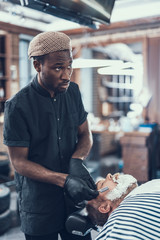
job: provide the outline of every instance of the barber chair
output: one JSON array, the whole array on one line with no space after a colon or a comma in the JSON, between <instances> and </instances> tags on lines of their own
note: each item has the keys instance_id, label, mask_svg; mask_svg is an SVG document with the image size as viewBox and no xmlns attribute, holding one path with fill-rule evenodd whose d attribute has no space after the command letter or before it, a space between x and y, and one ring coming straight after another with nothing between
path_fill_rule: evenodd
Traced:
<instances>
[{"instance_id":1,"label":"barber chair","mask_svg":"<svg viewBox=\"0 0 160 240\"><path fill-rule=\"evenodd\" d=\"M92 223L91 219L88 216L88 214L85 207L84 208L73 213L69 215L66 221L65 225L68 232L76 235L83 236L87 235L90 231L94 229L95 230L98 232L100 231L98 227Z\"/></svg>"},{"instance_id":2,"label":"barber chair","mask_svg":"<svg viewBox=\"0 0 160 240\"><path fill-rule=\"evenodd\" d=\"M160 125L156 124L155 123L152 131L150 135L147 140L147 145L149 156L149 164L148 162L149 167L148 171L149 177L148 175L148 180L150 180L154 179L159 178L160 174L160 150L159 146L160 142Z\"/></svg>"}]
</instances>

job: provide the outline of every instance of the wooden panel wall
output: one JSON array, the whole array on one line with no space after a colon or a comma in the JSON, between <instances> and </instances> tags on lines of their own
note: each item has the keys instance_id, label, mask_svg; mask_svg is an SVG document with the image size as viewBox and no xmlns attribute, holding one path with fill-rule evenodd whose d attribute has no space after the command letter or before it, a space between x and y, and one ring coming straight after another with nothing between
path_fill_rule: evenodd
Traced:
<instances>
[{"instance_id":1,"label":"wooden panel wall","mask_svg":"<svg viewBox=\"0 0 160 240\"><path fill-rule=\"evenodd\" d=\"M18 90L19 92L19 35L14 33L12 33L11 36L11 50L12 48L11 67L11 96L12 96L17 93Z\"/></svg>"},{"instance_id":2,"label":"wooden panel wall","mask_svg":"<svg viewBox=\"0 0 160 240\"><path fill-rule=\"evenodd\" d=\"M149 121L152 122L156 122L160 123L160 37L153 37L155 38L150 37L149 39L148 37L148 47L147 66L147 75L148 85L151 92L152 93L152 97L151 102L149 106L149 113L148 111Z\"/></svg>"}]
</instances>

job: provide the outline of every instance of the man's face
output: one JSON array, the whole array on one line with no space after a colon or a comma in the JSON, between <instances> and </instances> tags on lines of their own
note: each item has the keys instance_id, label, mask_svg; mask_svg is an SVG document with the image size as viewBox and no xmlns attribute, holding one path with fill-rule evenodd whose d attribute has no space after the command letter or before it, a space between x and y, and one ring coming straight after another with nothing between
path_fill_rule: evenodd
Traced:
<instances>
[{"instance_id":1,"label":"man's face","mask_svg":"<svg viewBox=\"0 0 160 240\"><path fill-rule=\"evenodd\" d=\"M101 198L102 197L107 195L106 194L113 190L117 185L117 182L116 184L115 179L118 179L119 175L119 173L117 173L113 175L109 173L110 174L107 174L106 178L100 180L96 183L97 187L97 190L99 190L105 187L109 187L107 188L109 189L104 192L100 193Z\"/></svg>"},{"instance_id":2,"label":"man's face","mask_svg":"<svg viewBox=\"0 0 160 240\"><path fill-rule=\"evenodd\" d=\"M105 187L109 187L107 188L109 189L104 192L100 192L97 198L90 201L88 201L88 203L86 207L88 214L89 218L93 221L92 222L100 226L103 226L107 220L108 218L107 209L107 211L105 211L106 201L106 194L113 190L117 185L118 184L113 181L113 176L110 174L108 174L105 179L102 179L96 183L97 187L97 190L99 190ZM118 175L118 173L114 175L114 178L118 178L119 173ZM103 208L100 206L104 206ZM101 210L105 209L104 210L104 211Z\"/></svg>"},{"instance_id":3,"label":"man's face","mask_svg":"<svg viewBox=\"0 0 160 240\"><path fill-rule=\"evenodd\" d=\"M136 186L137 181L133 176L125 174L123 175L117 173L113 175L109 174L108 174L105 179L101 179L101 180L97 182L97 190L99 190L105 187L109 187L107 188L109 189L103 192L100 192L97 198L90 201L88 201L88 203L86 207L90 218L92 219L92 221L101 226L107 221L108 217L113 210L117 207L118 202L115 201L118 200L127 193L127 189L128 190L130 186L132 191Z\"/></svg>"},{"instance_id":4,"label":"man's face","mask_svg":"<svg viewBox=\"0 0 160 240\"><path fill-rule=\"evenodd\" d=\"M58 93L65 92L68 88L70 83L70 79L72 74L72 55L71 51L67 50L63 51L59 51L52 53L48 54L45 56L43 64L41 64L39 73L40 79L40 84L50 92Z\"/></svg>"},{"instance_id":5,"label":"man's face","mask_svg":"<svg viewBox=\"0 0 160 240\"><path fill-rule=\"evenodd\" d=\"M97 187L97 190L99 190L105 187L109 187L107 188L109 189L101 193L100 191L99 194L97 197L98 198L93 199L89 201L88 202L88 206L93 206L93 208L98 210L99 207L104 200L105 203L107 194L116 188L117 184L114 179L118 179L119 173L117 173L113 175L109 173L110 174L107 174L106 178L104 178L100 180L96 183Z\"/></svg>"},{"instance_id":6,"label":"man's face","mask_svg":"<svg viewBox=\"0 0 160 240\"><path fill-rule=\"evenodd\" d=\"M126 174L122 175L118 173L117 173L113 175L109 173L106 177L107 178L99 180L96 184L97 186L97 190L100 190L101 188L108 187L108 190L105 191L101 193L100 191L98 198L97 196L97 198L90 201L88 202L94 204L94 202L97 203L97 201L102 200L111 200L111 201L115 200L119 198L126 193L127 190L132 184L137 182L137 181L133 176Z\"/></svg>"},{"instance_id":7,"label":"man's face","mask_svg":"<svg viewBox=\"0 0 160 240\"><path fill-rule=\"evenodd\" d=\"M103 193L101 193L101 197L103 197L107 198L107 199L112 201L120 198L125 194L126 194L128 188L132 186L133 184L137 182L137 181L133 176L126 174L120 175L122 174L117 173L113 175L109 174L106 177L106 179L101 180L97 183L97 187L98 189L102 188L106 186L108 186L109 189Z\"/></svg>"}]
</instances>

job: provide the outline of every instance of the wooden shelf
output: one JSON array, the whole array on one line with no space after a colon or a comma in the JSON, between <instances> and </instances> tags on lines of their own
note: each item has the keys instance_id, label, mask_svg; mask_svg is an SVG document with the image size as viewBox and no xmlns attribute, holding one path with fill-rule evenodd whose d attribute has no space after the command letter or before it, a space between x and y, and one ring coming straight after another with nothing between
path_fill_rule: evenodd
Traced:
<instances>
[{"instance_id":1,"label":"wooden shelf","mask_svg":"<svg viewBox=\"0 0 160 240\"><path fill-rule=\"evenodd\" d=\"M10 75L11 57L11 37L9 33L5 33L2 35L0 35L0 71L1 69L0 84L1 93L0 102L0 114L3 113L4 109L4 104L6 100L10 97L11 87Z\"/></svg>"},{"instance_id":2,"label":"wooden shelf","mask_svg":"<svg viewBox=\"0 0 160 240\"><path fill-rule=\"evenodd\" d=\"M102 88L99 94L100 99L101 103L101 108L102 116L107 117L108 117L113 114L111 113L117 111L121 112L123 113L119 116L115 116L116 119L120 118L123 114L125 117L130 110L130 104L135 101L134 93L135 89L134 79L133 76L117 75L118 76L112 75L110 76L105 76L101 77L101 81L100 83Z\"/></svg>"},{"instance_id":3,"label":"wooden shelf","mask_svg":"<svg viewBox=\"0 0 160 240\"><path fill-rule=\"evenodd\" d=\"M8 77L6 76L2 76L4 77L0 77L0 81L1 80L7 81L8 79Z\"/></svg>"},{"instance_id":4,"label":"wooden shelf","mask_svg":"<svg viewBox=\"0 0 160 240\"><path fill-rule=\"evenodd\" d=\"M0 98L0 102L5 102L6 100L6 98Z\"/></svg>"},{"instance_id":5,"label":"wooden shelf","mask_svg":"<svg viewBox=\"0 0 160 240\"><path fill-rule=\"evenodd\" d=\"M12 59L19 59L19 56L17 55L12 55Z\"/></svg>"},{"instance_id":6,"label":"wooden shelf","mask_svg":"<svg viewBox=\"0 0 160 240\"><path fill-rule=\"evenodd\" d=\"M111 88L126 89L134 89L134 88L133 84L129 83L114 83L116 82L103 81L103 85L106 87Z\"/></svg>"},{"instance_id":7,"label":"wooden shelf","mask_svg":"<svg viewBox=\"0 0 160 240\"><path fill-rule=\"evenodd\" d=\"M133 97L121 96L123 97L108 97L106 101L110 103L118 103L116 102L120 103L121 102L122 103L133 102L134 98L133 100Z\"/></svg>"},{"instance_id":8,"label":"wooden shelf","mask_svg":"<svg viewBox=\"0 0 160 240\"><path fill-rule=\"evenodd\" d=\"M0 53L0 58L5 58L6 56L6 54Z\"/></svg>"}]
</instances>

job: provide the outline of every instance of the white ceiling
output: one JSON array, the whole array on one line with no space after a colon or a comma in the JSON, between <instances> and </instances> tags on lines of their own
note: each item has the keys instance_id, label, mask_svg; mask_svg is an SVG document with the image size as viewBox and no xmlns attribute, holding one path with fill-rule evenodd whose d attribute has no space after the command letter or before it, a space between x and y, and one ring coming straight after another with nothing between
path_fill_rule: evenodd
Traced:
<instances>
[{"instance_id":1,"label":"white ceiling","mask_svg":"<svg viewBox=\"0 0 160 240\"><path fill-rule=\"evenodd\" d=\"M76 23L58 18L51 15L34 10L7 2L2 0L0 0L0 21L9 23L30 28L35 29L42 31L51 31L49 30L59 31L77 28L83 27ZM113 9L111 19L111 23L115 22L124 21L141 18L146 17L156 16L160 16L160 0L117 0Z\"/></svg>"}]
</instances>

